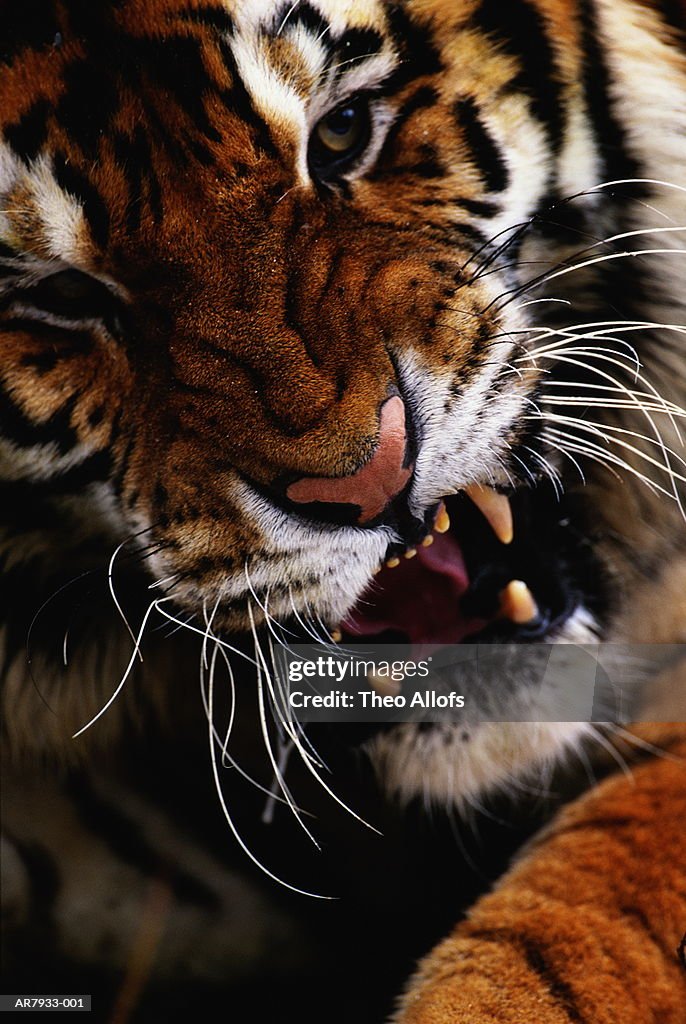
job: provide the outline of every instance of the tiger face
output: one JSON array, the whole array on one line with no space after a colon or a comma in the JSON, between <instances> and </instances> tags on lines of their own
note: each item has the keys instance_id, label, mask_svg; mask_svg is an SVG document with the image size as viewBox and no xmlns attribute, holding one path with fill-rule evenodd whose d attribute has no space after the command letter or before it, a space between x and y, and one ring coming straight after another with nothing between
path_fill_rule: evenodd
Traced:
<instances>
[{"instance_id":1,"label":"tiger face","mask_svg":"<svg viewBox=\"0 0 686 1024\"><path fill-rule=\"evenodd\" d=\"M6 560L23 546L47 575L74 549L104 553L127 541L146 553L140 585L156 586L161 606L182 611L228 636L265 620L311 622L348 636L390 632L423 641L456 642L466 637L563 641L614 635L684 554L676 417L684 400L683 366L669 324L680 324L678 234L649 235L668 221L679 226L686 148L677 134L684 115L684 61L651 5L631 3L479 2L320 2L135 0L105 6L53 0L35 24L18 16L2 56L2 424L0 472L15 510L39 499L51 526L66 508L79 525L59 551L54 534L11 514L2 542ZM450 742L409 726L374 739L371 750L397 789L444 795L457 764L470 788L484 787L572 740L581 727L567 723L506 732L495 726L456 730ZM632 98L626 54L647 73L662 75L663 91ZM626 237L664 257L628 268Z\"/></svg>"}]
</instances>

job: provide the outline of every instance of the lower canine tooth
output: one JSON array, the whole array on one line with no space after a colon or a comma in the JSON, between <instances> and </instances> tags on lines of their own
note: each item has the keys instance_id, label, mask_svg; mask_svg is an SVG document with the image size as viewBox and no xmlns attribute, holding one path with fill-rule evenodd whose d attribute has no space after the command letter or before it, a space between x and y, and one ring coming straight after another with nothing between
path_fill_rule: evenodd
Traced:
<instances>
[{"instance_id":1,"label":"lower canine tooth","mask_svg":"<svg viewBox=\"0 0 686 1024\"><path fill-rule=\"evenodd\" d=\"M443 534L447 532L450 528L450 519L444 505L441 506L434 522L434 529L436 533Z\"/></svg>"},{"instance_id":2,"label":"lower canine tooth","mask_svg":"<svg viewBox=\"0 0 686 1024\"><path fill-rule=\"evenodd\" d=\"M500 598L501 614L517 625L526 625L539 617L539 610L535 600L528 587L523 581L513 579L501 593Z\"/></svg>"},{"instance_id":3,"label":"lower canine tooth","mask_svg":"<svg viewBox=\"0 0 686 1024\"><path fill-rule=\"evenodd\" d=\"M370 672L367 676L367 680L370 686L381 696L397 696L401 690L401 682L392 679L387 677L382 677Z\"/></svg>"},{"instance_id":4,"label":"lower canine tooth","mask_svg":"<svg viewBox=\"0 0 686 1024\"><path fill-rule=\"evenodd\" d=\"M513 539L514 531L512 511L508 498L504 495L500 494L491 488L478 485L471 485L464 491L486 518L498 539L503 544L510 544Z\"/></svg>"}]
</instances>

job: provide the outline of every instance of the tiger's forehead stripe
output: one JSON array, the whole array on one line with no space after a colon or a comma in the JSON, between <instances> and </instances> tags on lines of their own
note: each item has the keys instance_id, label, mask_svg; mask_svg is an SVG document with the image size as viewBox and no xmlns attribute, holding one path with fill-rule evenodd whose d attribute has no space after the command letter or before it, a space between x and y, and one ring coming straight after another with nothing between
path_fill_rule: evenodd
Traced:
<instances>
[{"instance_id":1,"label":"tiger's forehead stripe","mask_svg":"<svg viewBox=\"0 0 686 1024\"><path fill-rule=\"evenodd\" d=\"M379 4L241 3L216 6L206 3L168 12L168 31L162 40L149 34L145 6L135 0L128 8L95 10L86 20L78 9L57 10L52 34L26 32L24 52L18 38L2 55L9 61L20 52L45 63L43 54L49 45L54 51L35 81L54 83L54 97L42 91L25 106L21 80L7 86L20 97L18 117L7 126L6 137L15 153L29 166L45 149L52 124L52 155L56 187L83 209L98 248L108 245L111 216L106 195L112 191L112 173L105 169L112 157L132 192L125 219L129 228L139 227L143 199L156 217L160 215L161 194L152 160L141 158L160 146L177 167L191 160L213 163L212 145L222 140L215 124L218 105L210 116L213 95L239 115L256 148L276 155L275 142L296 154L294 170L302 183L307 182L306 142L313 123L335 104L355 92L376 88L395 70L396 57ZM145 98L152 76L180 109L185 125L162 116ZM87 55L82 47L85 36L91 38ZM200 25L211 31L198 35Z\"/></svg>"},{"instance_id":2,"label":"tiger's forehead stripe","mask_svg":"<svg viewBox=\"0 0 686 1024\"><path fill-rule=\"evenodd\" d=\"M239 9L234 17L232 31L224 37L236 60L236 68L260 116L296 143L300 142L298 166L302 183L307 180L306 151L307 138L312 125L333 106L354 93L375 89L395 70L397 59L392 43L376 28L365 25L338 24L328 8L326 14L307 3L289 5L282 17L282 8L261 13L252 9Z\"/></svg>"},{"instance_id":3,"label":"tiger's forehead stripe","mask_svg":"<svg viewBox=\"0 0 686 1024\"><path fill-rule=\"evenodd\" d=\"M338 35L350 29L371 30L381 33L385 27L384 5L377 0L328 0L321 2L314 0L281 0L276 3L272 0L224 0L225 7L235 24L243 29L265 32L269 34L281 34L288 25L305 24L319 33L330 31Z\"/></svg>"}]
</instances>

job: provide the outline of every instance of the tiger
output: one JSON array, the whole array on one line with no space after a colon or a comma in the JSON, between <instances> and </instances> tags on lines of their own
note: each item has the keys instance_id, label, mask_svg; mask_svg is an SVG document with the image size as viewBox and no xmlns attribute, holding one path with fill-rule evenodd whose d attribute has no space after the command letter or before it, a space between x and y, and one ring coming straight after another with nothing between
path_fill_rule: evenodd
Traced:
<instances>
[{"instance_id":1,"label":"tiger","mask_svg":"<svg viewBox=\"0 0 686 1024\"><path fill-rule=\"evenodd\" d=\"M147 910L168 917L162 981L194 969L206 980L239 978L243 960L265 976L301 942L300 926L256 885L185 834L172 791L157 805L125 771L133 735L143 744L159 722L170 757L191 729L208 732L213 768L227 749L205 688L205 720L178 711L199 701L189 681L211 665L267 667L263 652L283 633L337 647L361 638L400 638L416 644L498 643L508 650L605 643L677 652L686 639L684 256L686 249L686 16L678 0L114 0L1 0L0 5L0 538L8 934L22 951L35 942L36 906L67 933L55 955L122 967L135 940L134 912L124 893L140 883L85 823L74 780L103 799L105 824L121 817L164 837L165 863L214 893L214 919L174 902L182 888L161 881ZM589 786L521 849L512 868L418 968L393 1010L397 1024L686 1020L684 816L685 673L677 658L636 682L632 729L545 719L547 688L512 668L489 678L485 701L502 699L500 720L465 712L448 723L406 722L332 737L361 751L389 799L459 809L590 765ZM248 748L264 714L264 691L249 715L232 712L254 681L237 671L230 720ZM322 782L313 748L298 740L301 763Z\"/></svg>"}]
</instances>

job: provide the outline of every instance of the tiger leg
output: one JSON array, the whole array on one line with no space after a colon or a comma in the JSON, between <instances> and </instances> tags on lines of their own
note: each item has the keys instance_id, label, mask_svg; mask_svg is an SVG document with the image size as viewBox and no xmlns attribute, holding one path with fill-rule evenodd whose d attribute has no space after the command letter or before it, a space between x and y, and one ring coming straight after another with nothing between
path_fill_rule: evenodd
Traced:
<instances>
[{"instance_id":1,"label":"tiger leg","mask_svg":"<svg viewBox=\"0 0 686 1024\"><path fill-rule=\"evenodd\" d=\"M421 964L400 1003L395 1024L644 1024L684 1024L686 1020L686 970L682 938L686 930L686 724L642 727L638 735L666 752L665 756L647 747L636 748L631 775L616 774L566 809L533 842L492 893L481 899L452 935L436 947Z\"/></svg>"}]
</instances>

